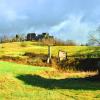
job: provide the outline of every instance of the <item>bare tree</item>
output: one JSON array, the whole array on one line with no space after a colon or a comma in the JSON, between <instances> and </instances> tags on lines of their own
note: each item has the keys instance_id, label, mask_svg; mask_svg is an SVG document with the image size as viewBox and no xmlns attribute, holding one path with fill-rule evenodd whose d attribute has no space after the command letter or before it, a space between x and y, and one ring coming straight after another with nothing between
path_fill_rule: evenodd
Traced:
<instances>
[{"instance_id":1,"label":"bare tree","mask_svg":"<svg viewBox=\"0 0 100 100\"><path fill-rule=\"evenodd\" d=\"M66 43L67 46L76 46L78 44L73 40L67 40Z\"/></svg>"},{"instance_id":2,"label":"bare tree","mask_svg":"<svg viewBox=\"0 0 100 100\"><path fill-rule=\"evenodd\" d=\"M99 45L100 45L100 27L99 27L93 32L91 33L93 34L89 34L88 44L91 45L96 45L94 44Z\"/></svg>"},{"instance_id":3,"label":"bare tree","mask_svg":"<svg viewBox=\"0 0 100 100\"><path fill-rule=\"evenodd\" d=\"M2 33L0 37L0 39L1 43L5 43L10 41L10 39L9 34L3 33Z\"/></svg>"}]
</instances>

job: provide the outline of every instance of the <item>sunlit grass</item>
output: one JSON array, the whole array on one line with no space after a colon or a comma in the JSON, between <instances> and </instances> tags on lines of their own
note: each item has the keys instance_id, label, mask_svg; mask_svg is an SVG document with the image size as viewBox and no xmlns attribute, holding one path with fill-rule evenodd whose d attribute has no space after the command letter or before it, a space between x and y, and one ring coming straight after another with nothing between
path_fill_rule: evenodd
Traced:
<instances>
[{"instance_id":1,"label":"sunlit grass","mask_svg":"<svg viewBox=\"0 0 100 100\"><path fill-rule=\"evenodd\" d=\"M100 100L100 82L96 82L87 80L85 80L85 76L86 77L97 74L94 72L82 72L72 73L60 72L54 69L55 68L45 67L38 67L34 66L22 65L19 64L6 62L0 61L0 100L86 100ZM0 56L4 55L7 56L13 56L24 57L23 54L27 52L30 52L38 54L42 53L43 54L48 54L48 47L46 46L42 46L37 42L25 42L26 46L24 47L22 47L20 42L16 42L12 43L8 43L0 44ZM85 46L51 46L51 54L54 56L58 56L58 51L61 50L66 51L68 55L73 55L78 53L82 54L94 51L95 47L91 47L88 48ZM90 48L92 49L90 50L89 48ZM100 47L96 47L99 48L100 48Z\"/></svg>"},{"instance_id":2,"label":"sunlit grass","mask_svg":"<svg viewBox=\"0 0 100 100\"><path fill-rule=\"evenodd\" d=\"M40 43L36 42L25 42L26 46L24 47L22 47L20 42L14 42L12 43L6 43L0 44L0 56L5 55L20 56L24 54L26 52L32 52L38 54L42 53L43 54L48 54L48 46L42 46L38 44ZM73 55L77 53L79 53L84 54L89 52L89 53L93 51L95 48L95 47L80 46L51 46L51 52L52 56L58 56L58 51L61 50L66 51L68 55ZM100 47L96 47L99 48L100 48ZM91 51L90 49L91 47Z\"/></svg>"},{"instance_id":3,"label":"sunlit grass","mask_svg":"<svg viewBox=\"0 0 100 100\"><path fill-rule=\"evenodd\" d=\"M98 82L93 81L85 80L85 76L86 77L90 75L94 75L97 73L89 73L91 72L84 73L86 72L78 73L70 73L60 72L52 68L48 67L37 67L25 65L21 65L19 64L6 62L0 61L0 100L86 100L99 100L100 98L100 83Z\"/></svg>"},{"instance_id":4,"label":"sunlit grass","mask_svg":"<svg viewBox=\"0 0 100 100\"><path fill-rule=\"evenodd\" d=\"M16 74L25 73L23 74L27 73L31 73L35 72L42 71L52 70L52 68L48 67L38 67L34 66L36 67L32 66L24 65L14 63L4 62L0 61L0 74L11 73Z\"/></svg>"}]
</instances>

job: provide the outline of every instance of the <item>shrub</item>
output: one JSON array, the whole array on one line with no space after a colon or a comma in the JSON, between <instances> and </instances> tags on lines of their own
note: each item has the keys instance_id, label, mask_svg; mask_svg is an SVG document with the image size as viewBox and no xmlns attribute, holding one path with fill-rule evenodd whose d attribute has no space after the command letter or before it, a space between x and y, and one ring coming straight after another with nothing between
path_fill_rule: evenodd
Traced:
<instances>
[{"instance_id":1,"label":"shrub","mask_svg":"<svg viewBox=\"0 0 100 100\"><path fill-rule=\"evenodd\" d=\"M76 70L75 66L76 64L76 59L74 58L68 58L67 60L63 60L58 63L59 68L62 70Z\"/></svg>"},{"instance_id":2,"label":"shrub","mask_svg":"<svg viewBox=\"0 0 100 100\"><path fill-rule=\"evenodd\" d=\"M98 70L98 62L100 59L98 58L85 58L83 59L79 59L77 65L76 64L76 69L82 71L94 71Z\"/></svg>"}]
</instances>

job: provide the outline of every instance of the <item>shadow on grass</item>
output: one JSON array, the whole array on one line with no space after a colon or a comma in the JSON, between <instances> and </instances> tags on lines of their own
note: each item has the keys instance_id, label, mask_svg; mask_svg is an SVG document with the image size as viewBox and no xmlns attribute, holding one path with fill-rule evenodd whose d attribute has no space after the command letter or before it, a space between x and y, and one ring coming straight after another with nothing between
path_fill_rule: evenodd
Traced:
<instances>
[{"instance_id":1,"label":"shadow on grass","mask_svg":"<svg viewBox=\"0 0 100 100\"><path fill-rule=\"evenodd\" d=\"M100 80L99 81L97 81L98 79L98 77L94 77L80 78L72 78L58 79L45 78L38 75L20 75L15 78L18 78L20 80L24 81L25 84L29 85L43 88L48 89L69 89L80 90L78 89L87 90L100 90ZM100 76L99 78L100 79Z\"/></svg>"}]
</instances>

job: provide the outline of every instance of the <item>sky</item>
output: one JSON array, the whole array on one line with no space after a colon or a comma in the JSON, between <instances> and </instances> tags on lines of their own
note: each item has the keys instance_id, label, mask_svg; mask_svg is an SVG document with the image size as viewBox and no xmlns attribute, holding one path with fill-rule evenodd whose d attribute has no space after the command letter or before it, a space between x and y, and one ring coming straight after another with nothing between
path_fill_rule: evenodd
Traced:
<instances>
[{"instance_id":1,"label":"sky","mask_svg":"<svg viewBox=\"0 0 100 100\"><path fill-rule=\"evenodd\" d=\"M51 34L49 35L54 35L55 37L60 39L63 40L67 40L69 39L74 40L77 42L85 43L87 41L89 33L90 33L97 28L100 24L100 0L0 0L0 34L5 34L10 35L8 34L25 33L35 32L39 34L40 34L43 32L47 32Z\"/></svg>"}]
</instances>

